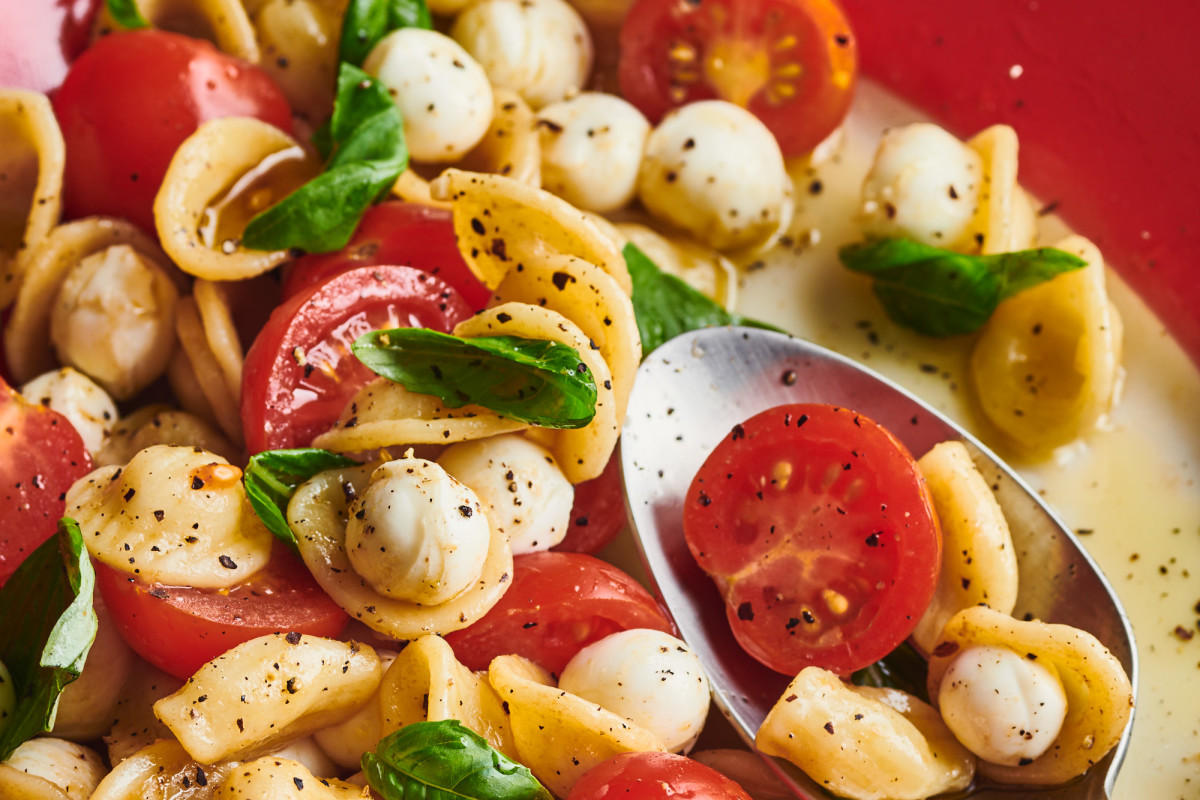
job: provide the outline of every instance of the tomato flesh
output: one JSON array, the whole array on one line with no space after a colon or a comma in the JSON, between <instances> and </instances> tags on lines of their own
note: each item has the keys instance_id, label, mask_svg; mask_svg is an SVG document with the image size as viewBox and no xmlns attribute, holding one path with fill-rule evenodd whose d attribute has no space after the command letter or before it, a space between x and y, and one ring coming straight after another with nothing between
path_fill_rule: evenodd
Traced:
<instances>
[{"instance_id":1,"label":"tomato flesh","mask_svg":"<svg viewBox=\"0 0 1200 800\"><path fill-rule=\"evenodd\" d=\"M634 628L650 628L675 634L675 628L649 592L623 571L592 556L575 553L539 552L515 557L512 584L496 606L472 626L445 636L461 662L473 670L485 670L495 656L513 654L526 657L557 675L580 649L613 633Z\"/></svg>"},{"instance_id":2,"label":"tomato flesh","mask_svg":"<svg viewBox=\"0 0 1200 800\"><path fill-rule=\"evenodd\" d=\"M568 800L611 800L618 797L640 800L750 800L749 796L739 784L704 764L681 755L653 752L626 752L598 764L583 775L571 789Z\"/></svg>"},{"instance_id":3,"label":"tomato flesh","mask_svg":"<svg viewBox=\"0 0 1200 800\"><path fill-rule=\"evenodd\" d=\"M573 503L568 529L564 539L551 550L558 552L571 552L597 554L613 541L627 523L618 450L614 451L603 471L598 477L575 485Z\"/></svg>"},{"instance_id":4,"label":"tomato flesh","mask_svg":"<svg viewBox=\"0 0 1200 800\"><path fill-rule=\"evenodd\" d=\"M245 356L241 411L247 447L251 454L267 450L309 446L313 438L331 427L353 395L377 376L353 357L351 347L356 338L372 330L402 327L422 327L447 332L472 313L460 294L436 276L411 267L393 266L368 266L349 270L298 293L277 307Z\"/></svg>"},{"instance_id":5,"label":"tomato flesh","mask_svg":"<svg viewBox=\"0 0 1200 800\"><path fill-rule=\"evenodd\" d=\"M66 145L66 168L64 178L64 214L69 218L103 215L125 218L154 236L153 202L169 164L180 144L205 121L228 116L255 117L290 133L292 129L290 108L280 89L261 69L220 52L207 42L159 30L141 30L108 35L95 43L73 64L53 102Z\"/></svg>"},{"instance_id":6,"label":"tomato flesh","mask_svg":"<svg viewBox=\"0 0 1200 800\"><path fill-rule=\"evenodd\" d=\"M56 531L58 521L65 512L65 493L75 481L92 470L92 460L79 435L66 417L46 407L28 402L0 377L0 585L4 584L25 558Z\"/></svg>"},{"instance_id":7,"label":"tomato flesh","mask_svg":"<svg viewBox=\"0 0 1200 800\"><path fill-rule=\"evenodd\" d=\"M290 269L283 284L283 296L287 298L344 271L362 266L387 265L410 266L435 275L448 283L461 294L473 311L484 309L492 294L472 273L459 252L450 210L399 201L388 201L367 210L348 245L335 253L304 255Z\"/></svg>"},{"instance_id":8,"label":"tomato flesh","mask_svg":"<svg viewBox=\"0 0 1200 800\"><path fill-rule=\"evenodd\" d=\"M224 591L147 584L136 578L95 561L96 583L118 631L131 647L154 666L178 678L189 678L204 664L237 645L269 633L294 632L326 637L338 636L348 619L343 609L324 593L301 562L276 543L269 564L244 583Z\"/></svg>"},{"instance_id":9,"label":"tomato flesh","mask_svg":"<svg viewBox=\"0 0 1200 800\"><path fill-rule=\"evenodd\" d=\"M620 36L621 51L618 74L622 94L655 123L670 109L698 100L721 99L749 109L772 131L786 157L808 153L839 126L848 111L857 74L857 51L850 25L834 0L706 0L697 3L674 0L638 0L626 17Z\"/></svg>"},{"instance_id":10,"label":"tomato flesh","mask_svg":"<svg viewBox=\"0 0 1200 800\"><path fill-rule=\"evenodd\" d=\"M725 598L729 622L738 641L749 654L774 670L793 676L806 666L818 666L846 675L885 656L909 635L933 597L941 563L941 535L928 491L911 455L888 431L865 417L847 409L817 404L793 404L770 409L737 426L715 449L694 478L685 500L684 530L688 546L700 566L712 577Z\"/></svg>"}]
</instances>

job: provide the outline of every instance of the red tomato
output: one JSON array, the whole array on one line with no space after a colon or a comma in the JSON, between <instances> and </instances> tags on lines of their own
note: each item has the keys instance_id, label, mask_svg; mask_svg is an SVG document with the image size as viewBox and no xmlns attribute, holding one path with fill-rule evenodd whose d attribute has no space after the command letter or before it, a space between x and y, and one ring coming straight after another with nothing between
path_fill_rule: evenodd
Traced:
<instances>
[{"instance_id":1,"label":"red tomato","mask_svg":"<svg viewBox=\"0 0 1200 800\"><path fill-rule=\"evenodd\" d=\"M619 82L623 95L655 123L670 109L696 100L723 99L749 109L773 131L785 156L801 155L810 151L840 125L850 107L857 70L857 51L852 30L835 0L706 0L702 3L673 0L638 0L626 17L620 36Z\"/></svg>"},{"instance_id":2,"label":"red tomato","mask_svg":"<svg viewBox=\"0 0 1200 800\"><path fill-rule=\"evenodd\" d=\"M91 25L101 0L0 0L0 76L0 86L21 88L48 93L58 87L67 73L70 62L86 47Z\"/></svg>"},{"instance_id":3,"label":"red tomato","mask_svg":"<svg viewBox=\"0 0 1200 800\"><path fill-rule=\"evenodd\" d=\"M112 34L99 40L74 63L53 102L65 140L67 156L64 183L65 215L74 218L97 215L122 216L154 236L153 202L167 168L178 146L204 121L227 116L255 117L291 133L291 112L281 90L262 70L218 51L208 42L158 30L142 30Z\"/></svg>"},{"instance_id":4,"label":"red tomato","mask_svg":"<svg viewBox=\"0 0 1200 800\"><path fill-rule=\"evenodd\" d=\"M111 616L122 636L138 654L160 669L179 678L191 677L199 667L240 643L271 633L294 632L327 637L338 636L348 619L343 609L325 594L300 561L277 543L267 566L244 583L227 590L210 590L146 584L135 577L95 562L96 582Z\"/></svg>"},{"instance_id":5,"label":"red tomato","mask_svg":"<svg viewBox=\"0 0 1200 800\"><path fill-rule=\"evenodd\" d=\"M267 450L309 446L313 438L331 427L352 395L377 376L352 356L351 345L359 336L373 330L400 327L426 327L446 333L472 312L458 292L437 277L408 266L376 266L351 269L295 295L276 308L246 355L242 384L241 413L248 451L252 454Z\"/></svg>"},{"instance_id":6,"label":"red tomato","mask_svg":"<svg viewBox=\"0 0 1200 800\"><path fill-rule=\"evenodd\" d=\"M571 553L541 552L517 556L514 560L513 583L495 607L473 625L445 636L461 662L473 670L484 670L496 656L510 654L524 656L557 675L580 649L610 634L633 628L650 628L675 634L675 628L649 592L623 571L590 555Z\"/></svg>"},{"instance_id":7,"label":"red tomato","mask_svg":"<svg viewBox=\"0 0 1200 800\"><path fill-rule=\"evenodd\" d=\"M450 210L399 201L390 201L371 207L363 217L354 235L346 247L334 253L305 255L296 261L284 279L283 294L286 298L351 268L376 265L410 266L438 276L459 292L474 311L484 308L492 295L471 272L458 250Z\"/></svg>"},{"instance_id":8,"label":"red tomato","mask_svg":"<svg viewBox=\"0 0 1200 800\"><path fill-rule=\"evenodd\" d=\"M695 760L676 754L652 752L626 752L607 760L588 770L572 788L567 800L614 800L619 797L634 800L750 800L749 796L740 785L713 769Z\"/></svg>"},{"instance_id":9,"label":"red tomato","mask_svg":"<svg viewBox=\"0 0 1200 800\"><path fill-rule=\"evenodd\" d=\"M76 480L92 470L92 460L79 435L65 417L43 406L29 403L0 378L0 585L4 584L28 554L54 533L65 509L65 493Z\"/></svg>"},{"instance_id":10,"label":"red tomato","mask_svg":"<svg viewBox=\"0 0 1200 800\"><path fill-rule=\"evenodd\" d=\"M846 675L883 657L910 634L931 600L941 565L941 534L924 481L909 452L885 428L850 410L817 404L792 404L770 409L735 427L706 460L689 488L684 507L684 531L691 554L722 590L732 631L747 653L771 668L793 677L805 666L819 666Z\"/></svg>"},{"instance_id":11,"label":"red tomato","mask_svg":"<svg viewBox=\"0 0 1200 800\"><path fill-rule=\"evenodd\" d=\"M574 498L568 530L562 542L551 549L557 552L571 552L595 554L611 543L627 522L625 511L622 482L618 451L614 451L601 475L591 480L574 485Z\"/></svg>"}]
</instances>

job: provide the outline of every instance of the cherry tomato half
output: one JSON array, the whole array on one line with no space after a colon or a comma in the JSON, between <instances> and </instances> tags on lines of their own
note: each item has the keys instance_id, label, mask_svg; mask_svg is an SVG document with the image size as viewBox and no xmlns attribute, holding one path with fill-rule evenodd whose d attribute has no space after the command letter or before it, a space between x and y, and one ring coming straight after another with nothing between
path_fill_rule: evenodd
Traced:
<instances>
[{"instance_id":1,"label":"cherry tomato half","mask_svg":"<svg viewBox=\"0 0 1200 800\"><path fill-rule=\"evenodd\" d=\"M574 553L540 552L515 557L512 584L496 606L473 625L445 636L461 662L473 670L484 670L496 656L510 654L524 656L557 675L580 649L610 634L633 628L650 628L675 634L673 625L648 591L620 569L591 556Z\"/></svg>"},{"instance_id":2,"label":"cherry tomato half","mask_svg":"<svg viewBox=\"0 0 1200 800\"><path fill-rule=\"evenodd\" d=\"M339 634L349 619L344 610L325 594L301 562L276 542L268 565L240 585L222 591L148 584L94 560L96 583L115 625L128 644L151 664L178 678L190 677L203 665L238 644L274 632L294 632L330 638Z\"/></svg>"},{"instance_id":3,"label":"cherry tomato half","mask_svg":"<svg viewBox=\"0 0 1200 800\"><path fill-rule=\"evenodd\" d=\"M384 264L414 267L438 276L459 292L474 312L484 308L492 294L470 271L458 249L450 210L399 201L388 201L367 210L348 245L335 253L305 255L296 261L285 278L282 292L285 298L326 280L333 275L358 267Z\"/></svg>"},{"instance_id":4,"label":"cherry tomato half","mask_svg":"<svg viewBox=\"0 0 1200 800\"><path fill-rule=\"evenodd\" d=\"M806 666L819 666L846 675L885 656L909 635L930 602L938 578L941 559L941 534L923 478L906 448L881 426L851 410L818 404L791 404L767 410L736 426L705 461L689 488L684 505L684 530L688 546L700 566L714 579L726 600L728 618L737 640L749 654L771 668L792 677Z\"/></svg>"},{"instance_id":5,"label":"cherry tomato half","mask_svg":"<svg viewBox=\"0 0 1200 800\"><path fill-rule=\"evenodd\" d=\"M424 327L447 333L472 311L455 289L433 275L408 266L370 266L346 271L295 295L277 307L247 353L244 366L241 403L241 413L248 451L252 454L266 450L309 446L313 438L331 427L352 395L377 376L352 356L351 347L356 338L372 330L401 327Z\"/></svg>"},{"instance_id":6,"label":"cherry tomato half","mask_svg":"<svg viewBox=\"0 0 1200 800\"><path fill-rule=\"evenodd\" d=\"M574 498L568 530L563 540L551 550L558 552L570 552L596 554L613 541L627 522L625 511L622 482L618 451L614 451L603 471L599 477L574 485Z\"/></svg>"},{"instance_id":7,"label":"cherry tomato half","mask_svg":"<svg viewBox=\"0 0 1200 800\"><path fill-rule=\"evenodd\" d=\"M89 30L100 5L100 0L42 0L36 3L25 0L0 0L0 82L0 86L20 88L49 93L62 83L70 63L87 45Z\"/></svg>"},{"instance_id":8,"label":"cherry tomato half","mask_svg":"<svg viewBox=\"0 0 1200 800\"><path fill-rule=\"evenodd\" d=\"M618 797L633 800L750 800L749 794L737 783L704 764L681 755L653 752L630 752L620 754L599 764L588 771L576 782L568 796L568 800L613 800Z\"/></svg>"},{"instance_id":9,"label":"cherry tomato half","mask_svg":"<svg viewBox=\"0 0 1200 800\"><path fill-rule=\"evenodd\" d=\"M624 96L655 123L670 109L698 100L722 99L749 109L774 133L785 156L801 155L810 151L840 125L849 108L857 73L857 51L852 29L835 0L706 0L697 3L674 0L638 0L627 16L620 35L619 83Z\"/></svg>"},{"instance_id":10,"label":"cherry tomato half","mask_svg":"<svg viewBox=\"0 0 1200 800\"><path fill-rule=\"evenodd\" d=\"M155 236L153 202L167 168L179 145L204 121L227 116L255 117L291 133L291 111L280 89L261 69L220 52L207 42L159 30L142 30L112 34L99 40L74 63L53 102L67 149L64 183L64 212L70 219L100 214L125 218Z\"/></svg>"},{"instance_id":11,"label":"cherry tomato half","mask_svg":"<svg viewBox=\"0 0 1200 800\"><path fill-rule=\"evenodd\" d=\"M81 438L67 418L46 407L30 403L0 378L0 585L4 584L25 558L56 531L58 522L65 510L65 493L74 482L92 470L92 460Z\"/></svg>"}]
</instances>

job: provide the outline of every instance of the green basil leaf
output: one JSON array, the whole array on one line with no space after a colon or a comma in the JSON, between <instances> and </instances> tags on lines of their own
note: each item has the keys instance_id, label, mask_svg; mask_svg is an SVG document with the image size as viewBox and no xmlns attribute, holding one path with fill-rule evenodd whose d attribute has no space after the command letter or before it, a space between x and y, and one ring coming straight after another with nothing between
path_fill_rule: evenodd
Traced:
<instances>
[{"instance_id":1,"label":"green basil leaf","mask_svg":"<svg viewBox=\"0 0 1200 800\"><path fill-rule=\"evenodd\" d=\"M345 456L320 449L292 449L261 452L251 457L243 475L243 483L247 497L257 516L276 537L296 551L296 538L286 520L287 506L297 487L318 473L331 469L354 466L359 463Z\"/></svg>"},{"instance_id":2,"label":"green basil leaf","mask_svg":"<svg viewBox=\"0 0 1200 800\"><path fill-rule=\"evenodd\" d=\"M851 677L851 682L855 685L897 689L912 695L925 702L929 702L926 685L927 663L908 642L904 642L892 652L877 662L854 672Z\"/></svg>"},{"instance_id":3,"label":"green basil leaf","mask_svg":"<svg viewBox=\"0 0 1200 800\"><path fill-rule=\"evenodd\" d=\"M778 328L726 310L720 305L675 276L662 272L647 255L632 243L626 243L623 253L633 286L632 301L642 343L643 360L653 350L668 340L688 331L710 326L739 325L783 332Z\"/></svg>"},{"instance_id":4,"label":"green basil leaf","mask_svg":"<svg viewBox=\"0 0 1200 800\"><path fill-rule=\"evenodd\" d=\"M351 0L343 19L342 33L339 50L339 60L360 67L376 44L389 33L400 28L411 27L432 29L432 19L425 0Z\"/></svg>"},{"instance_id":5,"label":"green basil leaf","mask_svg":"<svg viewBox=\"0 0 1200 800\"><path fill-rule=\"evenodd\" d=\"M153 27L142 14L134 0L106 0L105 4L109 15L117 25L126 30L133 30Z\"/></svg>"},{"instance_id":6,"label":"green basil leaf","mask_svg":"<svg viewBox=\"0 0 1200 800\"><path fill-rule=\"evenodd\" d=\"M963 254L905 239L878 239L844 246L839 252L840 260L851 270L873 277L873 290L894 322L923 334L941 336L971 333L983 325L1002 301L1026 289L1066 272L1086 266L1086 262L1071 254L1052 248L1041 248L983 256Z\"/></svg>"},{"instance_id":7,"label":"green basil leaf","mask_svg":"<svg viewBox=\"0 0 1200 800\"><path fill-rule=\"evenodd\" d=\"M16 708L0 735L0 761L6 760L19 745L41 732L49 731L53 726L59 696L64 687L79 676L97 631L97 618L93 608L94 571L77 524L68 517L59 522L57 535L50 538L27 557L0 590L0 660L8 667L16 694Z\"/></svg>"},{"instance_id":8,"label":"green basil leaf","mask_svg":"<svg viewBox=\"0 0 1200 800\"><path fill-rule=\"evenodd\" d=\"M354 355L371 370L413 392L438 396L449 409L471 404L481 406L512 419L550 428L581 428L594 418L597 390L594 378L575 350L561 343L512 337L462 338L427 329L404 328L371 332L360 337L353 345Z\"/></svg>"},{"instance_id":9,"label":"green basil leaf","mask_svg":"<svg viewBox=\"0 0 1200 800\"><path fill-rule=\"evenodd\" d=\"M382 84L356 67L343 63L340 68L334 110L327 129L322 129L319 142L329 154L322 173L249 221L243 234L243 246L258 250L298 249L310 252L329 252L345 247L365 211L373 204L384 198L407 165L408 157L399 110Z\"/></svg>"},{"instance_id":10,"label":"green basil leaf","mask_svg":"<svg viewBox=\"0 0 1200 800\"><path fill-rule=\"evenodd\" d=\"M363 754L361 765L369 786L385 800L527 800L551 800L551 794L537 780L527 768L509 759L488 745L484 739L456 719L430 722L419 722L407 725L380 741L375 751Z\"/></svg>"}]
</instances>

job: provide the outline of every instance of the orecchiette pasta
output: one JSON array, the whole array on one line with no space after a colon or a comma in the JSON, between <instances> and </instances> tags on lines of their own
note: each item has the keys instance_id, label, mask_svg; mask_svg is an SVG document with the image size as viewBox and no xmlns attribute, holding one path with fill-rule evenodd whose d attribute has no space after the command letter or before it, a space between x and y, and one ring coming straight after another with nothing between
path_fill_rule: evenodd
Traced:
<instances>
[{"instance_id":1,"label":"orecchiette pasta","mask_svg":"<svg viewBox=\"0 0 1200 800\"><path fill-rule=\"evenodd\" d=\"M509 710L511 728L518 757L549 790L559 797L567 797L574 782L589 769L612 756L631 751L665 751L664 745L655 735L584 699L555 687L550 675L528 660L515 656L500 656L491 662L487 678Z\"/></svg>"},{"instance_id":2,"label":"orecchiette pasta","mask_svg":"<svg viewBox=\"0 0 1200 800\"><path fill-rule=\"evenodd\" d=\"M379 689L358 711L328 726L315 731L311 739L320 749L328 760L343 768L358 768L363 753L372 750L385 735L383 698L390 668L397 656L396 652L377 649L383 676Z\"/></svg>"},{"instance_id":3,"label":"orecchiette pasta","mask_svg":"<svg viewBox=\"0 0 1200 800\"><path fill-rule=\"evenodd\" d=\"M163 373L173 348L172 320L177 296L176 272L157 245L128 222L93 217L55 227L29 255L22 284L5 333L5 353L13 375L21 382L56 368L60 361L91 377L117 400L128 399Z\"/></svg>"},{"instance_id":4,"label":"orecchiette pasta","mask_svg":"<svg viewBox=\"0 0 1200 800\"><path fill-rule=\"evenodd\" d=\"M107 771L102 759L90 748L60 738L38 737L20 744L4 764L10 769L42 778L59 789L70 800L88 800ZM7 799L11 797L4 784L3 775L0 776L0 795Z\"/></svg>"},{"instance_id":5,"label":"orecchiette pasta","mask_svg":"<svg viewBox=\"0 0 1200 800\"><path fill-rule=\"evenodd\" d=\"M98 786L90 800L174 800L185 797L189 800L211 800L219 786L237 765L237 761L201 762L192 758L176 740L164 739L149 744L116 765Z\"/></svg>"},{"instance_id":6,"label":"orecchiette pasta","mask_svg":"<svg viewBox=\"0 0 1200 800\"><path fill-rule=\"evenodd\" d=\"M244 758L268 751L283 742L308 734L359 710L377 690L381 677L380 661L368 645L289 633L267 635L242 643L202 667L179 691L153 704L155 713L171 730L189 754L202 764Z\"/></svg>"},{"instance_id":7,"label":"orecchiette pasta","mask_svg":"<svg viewBox=\"0 0 1200 800\"><path fill-rule=\"evenodd\" d=\"M230 772L213 796L213 800L287 800L302 797L306 800L370 800L372 794L369 789L338 780L317 777L303 765L295 761L275 756L266 756L251 762L239 765Z\"/></svg>"},{"instance_id":8,"label":"orecchiette pasta","mask_svg":"<svg viewBox=\"0 0 1200 800\"><path fill-rule=\"evenodd\" d=\"M632 243L650 258L662 271L681 279L700 292L728 309L736 308L739 277L734 263L715 251L688 239L667 237L642 224L636 223L619 223L613 228L621 239Z\"/></svg>"},{"instance_id":9,"label":"orecchiette pasta","mask_svg":"<svg viewBox=\"0 0 1200 800\"><path fill-rule=\"evenodd\" d=\"M465 627L481 617L493 606L507 588L512 569L512 557L505 535L492 531L482 573L469 588L449 601L436 605L421 605L382 595L354 570L346 552L345 539L350 497L356 497L364 491L374 467L369 466L328 471L318 475L298 488L288 506L288 521L296 535L301 556L321 587L352 616L374 630L398 639L411 639L427 633L443 634Z\"/></svg>"},{"instance_id":10,"label":"orecchiette pasta","mask_svg":"<svg viewBox=\"0 0 1200 800\"><path fill-rule=\"evenodd\" d=\"M136 659L128 677L121 686L120 698L115 708L111 728L103 738L107 750L109 763L115 766L160 739L174 739L170 730L157 719L152 710L153 703L179 689L183 681L161 671L140 659Z\"/></svg>"},{"instance_id":11,"label":"orecchiette pasta","mask_svg":"<svg viewBox=\"0 0 1200 800\"><path fill-rule=\"evenodd\" d=\"M142 450L155 445L197 446L231 462L239 457L239 451L214 427L204 420L187 412L175 410L165 406L146 406L119 420L113 428L105 445L93 458L97 466L124 465Z\"/></svg>"},{"instance_id":12,"label":"orecchiette pasta","mask_svg":"<svg viewBox=\"0 0 1200 800\"><path fill-rule=\"evenodd\" d=\"M245 3L261 49L259 66L271 76L283 91L294 113L315 125L322 121L332 107L338 62L338 48L342 17L348 0L249 0Z\"/></svg>"},{"instance_id":13,"label":"orecchiette pasta","mask_svg":"<svg viewBox=\"0 0 1200 800\"><path fill-rule=\"evenodd\" d=\"M139 452L125 467L101 467L74 484L67 494L67 514L78 522L90 554L115 570L138 575L143 581L178 586L224 588L235 585L262 568L269 560L273 537L249 505L241 482L242 470L199 448L158 445Z\"/></svg>"},{"instance_id":14,"label":"orecchiette pasta","mask_svg":"<svg viewBox=\"0 0 1200 800\"><path fill-rule=\"evenodd\" d=\"M956 741L932 707L898 690L857 687L843 682L837 675L817 667L807 667L793 680L760 727L755 744L762 751L791 761L827 790L853 800L920 800L949 791L966 789L974 778L974 757Z\"/></svg>"},{"instance_id":15,"label":"orecchiette pasta","mask_svg":"<svg viewBox=\"0 0 1200 800\"><path fill-rule=\"evenodd\" d=\"M5 176L4 191L0 193L0 309L7 308L15 298L19 288L29 249L44 238L56 224L60 213L65 153L63 138L49 100L40 93L17 89L0 89L0 173Z\"/></svg>"},{"instance_id":16,"label":"orecchiette pasta","mask_svg":"<svg viewBox=\"0 0 1200 800\"><path fill-rule=\"evenodd\" d=\"M960 610L982 604L1009 615L1017 600L1018 577L1016 556L1008 526L1001 509L987 483L975 467L965 446L959 442L945 442L937 445L917 462L932 497L943 536L942 564L938 585L930 605L912 634L913 641L927 654L935 646L944 624Z\"/></svg>"},{"instance_id":17,"label":"orecchiette pasta","mask_svg":"<svg viewBox=\"0 0 1200 800\"><path fill-rule=\"evenodd\" d=\"M241 0L135 0L136 7L153 27L213 42L222 51L253 63L259 60L260 54L256 36ZM104 4L95 22L97 32L104 34L120 29Z\"/></svg>"},{"instance_id":18,"label":"orecchiette pasta","mask_svg":"<svg viewBox=\"0 0 1200 800\"><path fill-rule=\"evenodd\" d=\"M1014 251L1030 247L1037 236L1036 219L1031 200L1018 183L1018 141L1015 131L1007 125L996 125L984 130L966 143L983 158L983 185L979 195L977 211L970 227L969 243L973 251L990 254Z\"/></svg>"},{"instance_id":19,"label":"orecchiette pasta","mask_svg":"<svg viewBox=\"0 0 1200 800\"><path fill-rule=\"evenodd\" d=\"M936 703L948 668L961 652L974 645L988 645L1005 648L1049 668L1058 678L1067 697L1066 717L1053 744L1039 757L1011 767L980 760L979 773L1004 784L1057 785L1081 775L1114 748L1132 712L1132 686L1119 661L1091 635L1070 626L1018 620L986 607L978 606L961 611L947 623L931 656L927 683L931 700Z\"/></svg>"},{"instance_id":20,"label":"orecchiette pasta","mask_svg":"<svg viewBox=\"0 0 1200 800\"><path fill-rule=\"evenodd\" d=\"M75 800L70 797L59 787L42 777L19 770L4 763L0 763L0 792L6 800Z\"/></svg>"},{"instance_id":21,"label":"orecchiette pasta","mask_svg":"<svg viewBox=\"0 0 1200 800\"><path fill-rule=\"evenodd\" d=\"M109 731L113 723L115 709L120 699L125 682L133 670L137 658L115 627L101 596L96 594L93 601L98 623L98 630L79 678L67 685L60 696L52 730L56 736L78 741L94 741Z\"/></svg>"}]
</instances>

